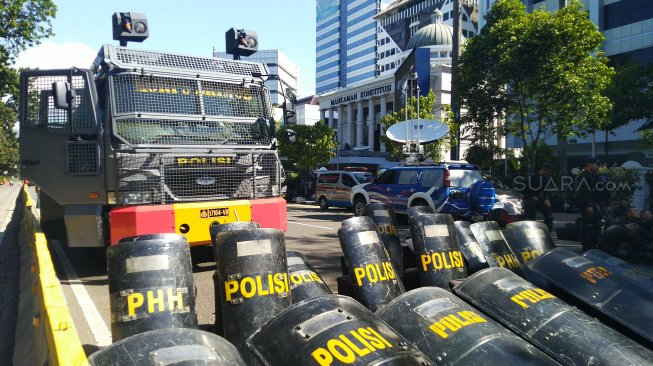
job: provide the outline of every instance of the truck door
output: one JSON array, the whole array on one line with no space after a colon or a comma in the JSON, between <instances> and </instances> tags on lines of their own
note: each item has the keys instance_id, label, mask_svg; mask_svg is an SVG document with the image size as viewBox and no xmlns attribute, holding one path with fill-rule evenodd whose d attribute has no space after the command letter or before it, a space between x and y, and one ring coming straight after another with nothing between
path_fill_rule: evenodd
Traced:
<instances>
[{"instance_id":1,"label":"truck door","mask_svg":"<svg viewBox=\"0 0 653 366\"><path fill-rule=\"evenodd\" d=\"M20 168L22 177L34 182L50 198L60 205L81 204L101 204L107 202L101 164L101 140L97 120L97 95L91 72L75 68L61 70L32 70L22 72L20 80ZM55 108L53 84L57 83L66 83L70 91L69 98L73 110Z\"/></svg>"}]
</instances>

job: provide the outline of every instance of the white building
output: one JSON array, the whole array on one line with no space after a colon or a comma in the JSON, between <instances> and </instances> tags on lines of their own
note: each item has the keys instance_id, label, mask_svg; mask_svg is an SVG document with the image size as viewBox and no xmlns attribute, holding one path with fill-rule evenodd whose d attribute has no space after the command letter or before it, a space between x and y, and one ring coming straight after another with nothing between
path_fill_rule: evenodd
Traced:
<instances>
[{"instance_id":1,"label":"white building","mask_svg":"<svg viewBox=\"0 0 653 366\"><path fill-rule=\"evenodd\" d=\"M430 22L417 30L407 42L405 51L399 65L387 72L382 72L380 76L360 82L348 87L319 95L319 103L321 118L331 121L331 125L338 131L338 142L340 147L362 148L367 147L372 151L385 152L386 148L378 139L385 133L385 127L380 125L380 117L401 109L404 105L398 105L405 76L417 70L420 81L421 89L424 94L431 90L436 94L436 104L433 111L437 119L443 116L442 105L451 103L451 53L453 41L453 28L443 22L442 11L437 10L429 16ZM461 150L464 154L466 145L462 144Z\"/></svg>"},{"instance_id":2,"label":"white building","mask_svg":"<svg viewBox=\"0 0 653 366\"><path fill-rule=\"evenodd\" d=\"M267 80L266 84L270 90L270 96L273 104L280 105L284 102L281 92L281 88L280 84L283 83L283 91L290 90L297 96L298 90L299 67L293 61L280 50L272 49L270 50L260 50L250 56L241 56L241 60L255 62L263 63L267 65L269 73L279 75L280 80ZM232 59L232 55L225 52L221 52L213 51L213 57L220 58Z\"/></svg>"},{"instance_id":3,"label":"white building","mask_svg":"<svg viewBox=\"0 0 653 366\"><path fill-rule=\"evenodd\" d=\"M297 100L294 107L296 114L296 120L297 124L302 125L315 125L320 119L320 114L318 100L315 95L311 96L300 99Z\"/></svg>"}]
</instances>

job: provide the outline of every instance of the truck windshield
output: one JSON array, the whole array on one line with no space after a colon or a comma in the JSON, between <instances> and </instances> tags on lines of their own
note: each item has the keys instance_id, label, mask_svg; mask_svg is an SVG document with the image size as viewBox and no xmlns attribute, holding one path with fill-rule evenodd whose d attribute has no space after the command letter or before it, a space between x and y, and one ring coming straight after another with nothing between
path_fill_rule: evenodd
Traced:
<instances>
[{"instance_id":1,"label":"truck windshield","mask_svg":"<svg viewBox=\"0 0 653 366\"><path fill-rule=\"evenodd\" d=\"M268 119L267 90L262 85L222 82L124 73L113 76L112 85L116 133L130 144L190 144L203 145L207 144L264 145L269 144L270 136L260 124L255 123L258 118Z\"/></svg>"}]
</instances>

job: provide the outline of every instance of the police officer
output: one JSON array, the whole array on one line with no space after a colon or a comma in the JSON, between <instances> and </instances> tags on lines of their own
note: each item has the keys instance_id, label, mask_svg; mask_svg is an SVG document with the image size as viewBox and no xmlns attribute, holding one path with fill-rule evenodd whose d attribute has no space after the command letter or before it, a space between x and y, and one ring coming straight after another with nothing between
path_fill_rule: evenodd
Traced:
<instances>
[{"instance_id":1,"label":"police officer","mask_svg":"<svg viewBox=\"0 0 653 366\"><path fill-rule=\"evenodd\" d=\"M529 177L528 185L523 192L524 207L525 211L525 216L527 220L536 220L536 215L538 211L544 216L544 221L550 232L552 231L554 218L551 210L550 197L547 188L551 180L552 170L549 166L545 164L539 169L538 174Z\"/></svg>"},{"instance_id":2,"label":"police officer","mask_svg":"<svg viewBox=\"0 0 653 366\"><path fill-rule=\"evenodd\" d=\"M597 158L588 156L585 160L585 166L578 176L576 182L577 202L582 217L581 224L581 243L583 252L596 247L600 230L600 222L603 215L604 206L603 205L603 192L596 188L599 181Z\"/></svg>"}]
</instances>

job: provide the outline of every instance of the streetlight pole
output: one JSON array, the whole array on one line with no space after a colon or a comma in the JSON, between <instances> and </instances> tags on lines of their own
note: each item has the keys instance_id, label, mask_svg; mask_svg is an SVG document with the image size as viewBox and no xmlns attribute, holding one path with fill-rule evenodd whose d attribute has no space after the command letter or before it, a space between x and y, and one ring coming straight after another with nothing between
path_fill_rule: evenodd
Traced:
<instances>
[{"instance_id":1,"label":"streetlight pole","mask_svg":"<svg viewBox=\"0 0 653 366\"><path fill-rule=\"evenodd\" d=\"M451 160L460 160L460 107L459 93L452 83L456 76L459 58L461 51L461 43L462 33L461 14L462 16L461 6L476 6L476 0L454 0L453 5L453 10L454 14L453 21L453 33L452 56L452 79L451 96L452 100L451 104L454 117L454 122L456 126L455 131L455 144L452 145L450 156Z\"/></svg>"}]
</instances>

